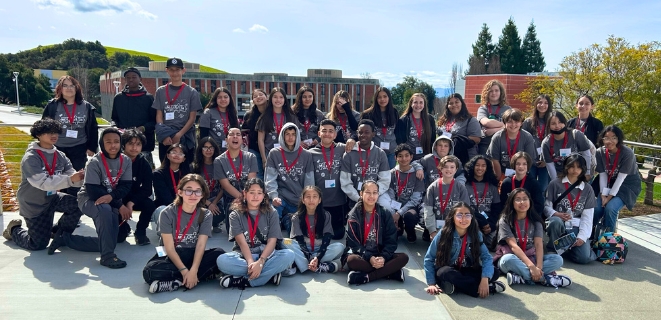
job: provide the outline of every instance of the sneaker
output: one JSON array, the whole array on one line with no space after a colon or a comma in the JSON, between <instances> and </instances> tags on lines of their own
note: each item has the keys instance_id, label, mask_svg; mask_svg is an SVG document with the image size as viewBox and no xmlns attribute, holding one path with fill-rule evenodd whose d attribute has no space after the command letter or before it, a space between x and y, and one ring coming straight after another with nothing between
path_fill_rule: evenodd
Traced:
<instances>
[{"instance_id":1,"label":"sneaker","mask_svg":"<svg viewBox=\"0 0 661 320\"><path fill-rule=\"evenodd\" d=\"M489 290L490 294L494 294L504 292L505 290L505 285L500 281L495 281L489 284Z\"/></svg>"},{"instance_id":2,"label":"sneaker","mask_svg":"<svg viewBox=\"0 0 661 320\"><path fill-rule=\"evenodd\" d=\"M431 238L429 230L425 228L423 232L423 233L422 237L423 241L427 242L431 242Z\"/></svg>"},{"instance_id":3,"label":"sneaker","mask_svg":"<svg viewBox=\"0 0 661 320\"><path fill-rule=\"evenodd\" d=\"M138 234L134 234L136 245L143 246L151 244L150 240L149 239L146 235Z\"/></svg>"},{"instance_id":4,"label":"sneaker","mask_svg":"<svg viewBox=\"0 0 661 320\"><path fill-rule=\"evenodd\" d=\"M443 293L450 295L454 293L455 289L454 285L451 283L447 281L443 281L440 283L440 287Z\"/></svg>"},{"instance_id":5,"label":"sneaker","mask_svg":"<svg viewBox=\"0 0 661 320\"><path fill-rule=\"evenodd\" d=\"M220 286L224 288L238 288L242 290L247 287L250 287L250 284L247 278L243 277L234 276L230 275L225 275L227 276L223 276L220 280Z\"/></svg>"},{"instance_id":6,"label":"sneaker","mask_svg":"<svg viewBox=\"0 0 661 320\"><path fill-rule=\"evenodd\" d=\"M510 272L507 273L507 282L509 286L511 286L517 284L522 284L526 283L524 279L520 276L510 271Z\"/></svg>"},{"instance_id":7,"label":"sneaker","mask_svg":"<svg viewBox=\"0 0 661 320\"><path fill-rule=\"evenodd\" d=\"M407 239L408 243L412 244L416 243L417 237L415 231L408 232L407 230Z\"/></svg>"},{"instance_id":8,"label":"sneaker","mask_svg":"<svg viewBox=\"0 0 661 320\"><path fill-rule=\"evenodd\" d=\"M179 287L183 285L182 281L178 280L166 281L161 281L155 280L150 284L149 291L150 293L169 292L178 290Z\"/></svg>"},{"instance_id":9,"label":"sneaker","mask_svg":"<svg viewBox=\"0 0 661 320\"><path fill-rule=\"evenodd\" d=\"M214 228L213 226L212 233L220 233L222 232L222 228L219 226L215 226Z\"/></svg>"},{"instance_id":10,"label":"sneaker","mask_svg":"<svg viewBox=\"0 0 661 320\"><path fill-rule=\"evenodd\" d=\"M222 272L218 271L219 272L212 273L204 280L210 280L214 281L219 280L221 279L223 275Z\"/></svg>"},{"instance_id":11,"label":"sneaker","mask_svg":"<svg viewBox=\"0 0 661 320\"><path fill-rule=\"evenodd\" d=\"M12 239L11 231L12 231L14 227L21 227L22 225L22 220L18 219L14 219L9 222L6 228L3 232L3 236L6 240L11 241Z\"/></svg>"},{"instance_id":12,"label":"sneaker","mask_svg":"<svg viewBox=\"0 0 661 320\"><path fill-rule=\"evenodd\" d=\"M570 286L572 282L570 278L566 276L562 275L552 275L548 274L544 276L545 280L544 286L545 285L546 286L558 288L561 287L565 287Z\"/></svg>"},{"instance_id":13,"label":"sneaker","mask_svg":"<svg viewBox=\"0 0 661 320\"><path fill-rule=\"evenodd\" d=\"M279 274L274 275L270 280L274 285L279 286L279 285L281 281L282 274L281 273L277 273Z\"/></svg>"},{"instance_id":14,"label":"sneaker","mask_svg":"<svg viewBox=\"0 0 661 320\"><path fill-rule=\"evenodd\" d=\"M403 270L402 271L401 269L396 272L387 276L386 278L390 280L394 280L402 282L406 281L405 280L405 276Z\"/></svg>"},{"instance_id":15,"label":"sneaker","mask_svg":"<svg viewBox=\"0 0 661 320\"><path fill-rule=\"evenodd\" d=\"M288 268L281 272L282 276L288 277L291 276L295 275L297 271L297 268L295 267L290 267L292 268Z\"/></svg>"},{"instance_id":16,"label":"sneaker","mask_svg":"<svg viewBox=\"0 0 661 320\"><path fill-rule=\"evenodd\" d=\"M49 255L53 255L57 249L65 245L65 242L62 236L63 231L61 230L63 229L58 229L53 238L48 248L47 254Z\"/></svg>"},{"instance_id":17,"label":"sneaker","mask_svg":"<svg viewBox=\"0 0 661 320\"><path fill-rule=\"evenodd\" d=\"M112 256L114 257L107 258L100 261L100 264L109 268L114 269L118 269L126 267L127 263L124 261L115 256Z\"/></svg>"},{"instance_id":18,"label":"sneaker","mask_svg":"<svg viewBox=\"0 0 661 320\"><path fill-rule=\"evenodd\" d=\"M350 284L354 284L359 285L364 284L369 282L369 280L367 274L362 272L356 271L350 271L347 278L347 283Z\"/></svg>"},{"instance_id":19,"label":"sneaker","mask_svg":"<svg viewBox=\"0 0 661 320\"><path fill-rule=\"evenodd\" d=\"M337 271L338 267L336 263L334 262L324 262L320 264L319 264L318 268L316 272L319 273L334 273Z\"/></svg>"}]
</instances>

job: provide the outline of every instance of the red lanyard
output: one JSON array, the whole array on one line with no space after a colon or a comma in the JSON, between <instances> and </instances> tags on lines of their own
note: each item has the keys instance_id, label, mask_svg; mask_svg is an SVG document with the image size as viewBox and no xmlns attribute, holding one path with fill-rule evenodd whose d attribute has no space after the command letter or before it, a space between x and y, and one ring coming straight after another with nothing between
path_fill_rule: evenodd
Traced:
<instances>
[{"instance_id":1,"label":"red lanyard","mask_svg":"<svg viewBox=\"0 0 661 320\"><path fill-rule=\"evenodd\" d=\"M415 126L418 139L418 141L421 141L422 131L422 119L420 116L419 120L419 124L418 122L416 122L415 118L412 113L411 116L411 117Z\"/></svg>"},{"instance_id":2,"label":"red lanyard","mask_svg":"<svg viewBox=\"0 0 661 320\"><path fill-rule=\"evenodd\" d=\"M50 167L44 155L41 150L36 150L36 151L42 159L43 160L46 171L48 172L50 176L53 176L55 171L57 159L57 153L54 153L53 156L52 164Z\"/></svg>"},{"instance_id":3,"label":"red lanyard","mask_svg":"<svg viewBox=\"0 0 661 320\"><path fill-rule=\"evenodd\" d=\"M226 151L228 160L235 175L236 182L240 182L242 177L242 167L243 169L242 162L242 151L239 151L238 160L239 158L239 167L238 172L229 153L229 151Z\"/></svg>"},{"instance_id":4,"label":"red lanyard","mask_svg":"<svg viewBox=\"0 0 661 320\"><path fill-rule=\"evenodd\" d=\"M457 267L460 268L461 268L462 265L465 257L465 252L467 244L467 240L468 236L469 235L465 234L462 241L462 245L461 249L460 254L457 261Z\"/></svg>"},{"instance_id":5,"label":"red lanyard","mask_svg":"<svg viewBox=\"0 0 661 320\"><path fill-rule=\"evenodd\" d=\"M334 144L331 144L330 151L330 162L327 158L326 154L325 147L322 146L322 152L327 169L328 167L329 174L332 174L332 167L334 159Z\"/></svg>"},{"instance_id":6,"label":"red lanyard","mask_svg":"<svg viewBox=\"0 0 661 320\"><path fill-rule=\"evenodd\" d=\"M520 129L515 140L514 146L512 148L510 144L511 143L509 137L508 137L506 132L504 132L506 137L505 136L507 143L507 150L509 158L510 160L516 152L518 147L520 136L521 132L520 131Z\"/></svg>"},{"instance_id":7,"label":"red lanyard","mask_svg":"<svg viewBox=\"0 0 661 320\"><path fill-rule=\"evenodd\" d=\"M576 198L574 200L573 198L570 192L567 195L570 205L572 211L574 210L580 198L582 190L579 189L579 191ZM564 184L567 190L569 187L569 183L565 182L565 184Z\"/></svg>"},{"instance_id":8,"label":"red lanyard","mask_svg":"<svg viewBox=\"0 0 661 320\"><path fill-rule=\"evenodd\" d=\"M452 127L455 125L456 121L455 119L454 121L450 122L451 121L446 121L445 126L446 132L451 132Z\"/></svg>"},{"instance_id":9,"label":"red lanyard","mask_svg":"<svg viewBox=\"0 0 661 320\"><path fill-rule=\"evenodd\" d=\"M74 123L75 115L77 106L75 102L74 101L71 114L70 114L67 106L66 103L63 104L64 110L69 120L69 122L72 126Z\"/></svg>"},{"instance_id":10,"label":"red lanyard","mask_svg":"<svg viewBox=\"0 0 661 320\"><path fill-rule=\"evenodd\" d=\"M308 236L310 240L311 250L314 251L315 241L315 237L314 226L311 225L308 218L308 216L306 213L306 217L305 217L308 228ZM316 223L316 218L315 221Z\"/></svg>"},{"instance_id":11,"label":"red lanyard","mask_svg":"<svg viewBox=\"0 0 661 320\"><path fill-rule=\"evenodd\" d=\"M512 176L512 189L513 191L516 187L515 186L516 176ZM521 181L520 188L524 188L525 180L526 182L527 174L526 177L525 175Z\"/></svg>"},{"instance_id":12,"label":"red lanyard","mask_svg":"<svg viewBox=\"0 0 661 320\"><path fill-rule=\"evenodd\" d=\"M302 151L302 147L299 146L299 148L297 156L294 160L291 165L288 165L287 162L285 155L284 149L280 149L283 160L283 165L284 163L286 173L289 174L290 174L292 168L294 167L298 160L300 156Z\"/></svg>"},{"instance_id":13,"label":"red lanyard","mask_svg":"<svg viewBox=\"0 0 661 320\"><path fill-rule=\"evenodd\" d=\"M383 141L386 141L387 131L387 120L384 118L382 118L382 129Z\"/></svg>"},{"instance_id":14,"label":"red lanyard","mask_svg":"<svg viewBox=\"0 0 661 320\"><path fill-rule=\"evenodd\" d=\"M229 125L230 127L229 121L229 117L227 111L225 114L225 121L223 124L223 130L226 136L228 135ZM222 113L220 109L220 107L217 108L220 117L221 119L221 124L222 122Z\"/></svg>"},{"instance_id":15,"label":"red lanyard","mask_svg":"<svg viewBox=\"0 0 661 320\"><path fill-rule=\"evenodd\" d=\"M501 107L499 104L498 106L495 113L492 113L491 110L492 110L491 108L491 104L489 103L487 104L488 110L490 115L497 116L500 111Z\"/></svg>"},{"instance_id":16,"label":"red lanyard","mask_svg":"<svg viewBox=\"0 0 661 320\"><path fill-rule=\"evenodd\" d=\"M365 215L364 222L364 230L363 239L364 237L363 245L365 245L368 238L368 235L374 222L375 217L376 213L376 204L375 206L372 210L372 215L369 223L367 223L367 220L366 213L363 209Z\"/></svg>"},{"instance_id":17,"label":"red lanyard","mask_svg":"<svg viewBox=\"0 0 661 320\"><path fill-rule=\"evenodd\" d=\"M210 190L213 190L215 186L215 180L209 178L208 172L205 165L203 163L203 172L205 176L205 180L206 180L208 187L209 185Z\"/></svg>"},{"instance_id":18,"label":"red lanyard","mask_svg":"<svg viewBox=\"0 0 661 320\"><path fill-rule=\"evenodd\" d=\"M338 117L338 119L340 122L342 128L345 132L347 129L347 116L342 114L339 114Z\"/></svg>"},{"instance_id":19,"label":"red lanyard","mask_svg":"<svg viewBox=\"0 0 661 320\"><path fill-rule=\"evenodd\" d=\"M587 118L582 124L580 118L577 118L577 129L581 131L584 134L587 127Z\"/></svg>"},{"instance_id":20,"label":"red lanyard","mask_svg":"<svg viewBox=\"0 0 661 320\"><path fill-rule=\"evenodd\" d=\"M397 186L398 186L397 191L397 197L399 198L404 189L408 183L409 178L411 173L410 172L408 173L407 174L406 178L403 184L400 183L400 172L396 170Z\"/></svg>"},{"instance_id":21,"label":"red lanyard","mask_svg":"<svg viewBox=\"0 0 661 320\"><path fill-rule=\"evenodd\" d=\"M453 179L450 184L449 187L447 194L445 198L445 201L443 201L442 190L442 181L443 180L439 181L439 198L441 209L440 216L444 216L448 203L449 203L452 191L455 180Z\"/></svg>"},{"instance_id":22,"label":"red lanyard","mask_svg":"<svg viewBox=\"0 0 661 320\"><path fill-rule=\"evenodd\" d=\"M434 157L436 165L436 168L439 175L439 178L442 177L442 174L439 168L438 167L440 163L440 160L438 158Z\"/></svg>"},{"instance_id":23,"label":"red lanyard","mask_svg":"<svg viewBox=\"0 0 661 320\"><path fill-rule=\"evenodd\" d=\"M309 119L306 119L306 120L303 125L306 133L308 133L311 126L311 121L310 123Z\"/></svg>"},{"instance_id":24,"label":"red lanyard","mask_svg":"<svg viewBox=\"0 0 661 320\"><path fill-rule=\"evenodd\" d=\"M519 223L518 225L518 220L515 220L515 227L517 234L519 247L524 251L526 250L526 245L528 241L528 219L526 216L525 220L525 224L524 229L525 240L522 236L520 232Z\"/></svg>"},{"instance_id":25,"label":"red lanyard","mask_svg":"<svg viewBox=\"0 0 661 320\"><path fill-rule=\"evenodd\" d=\"M182 242L186 235L194 220L194 218L197 212L197 208L191 216L189 221L183 232L184 233L180 235L180 225L182 213L182 206L179 206L178 211L178 216L176 225L175 242L175 247L178 243Z\"/></svg>"},{"instance_id":26,"label":"red lanyard","mask_svg":"<svg viewBox=\"0 0 661 320\"><path fill-rule=\"evenodd\" d=\"M612 178L618 163L619 159L620 151L621 150L619 147L616 153L614 161L611 167L610 162L610 153L607 148L604 147L606 162L606 166L605 166L608 173L607 187L609 187Z\"/></svg>"},{"instance_id":27,"label":"red lanyard","mask_svg":"<svg viewBox=\"0 0 661 320\"><path fill-rule=\"evenodd\" d=\"M170 173L172 182L175 195L176 197L177 191L177 184L181 177L181 171L178 172L179 178L178 176L179 180L178 178L175 182L174 173L172 169L170 169Z\"/></svg>"},{"instance_id":28,"label":"red lanyard","mask_svg":"<svg viewBox=\"0 0 661 320\"><path fill-rule=\"evenodd\" d=\"M554 158L554 149L553 147L555 143L555 139L552 139L549 144L550 154L551 158ZM566 148L568 141L568 132L564 132L565 135L562 147L562 149Z\"/></svg>"},{"instance_id":29,"label":"red lanyard","mask_svg":"<svg viewBox=\"0 0 661 320\"><path fill-rule=\"evenodd\" d=\"M246 213L248 222L248 229L250 240L251 246L254 246L254 238L256 234L258 228L258 224L260 216L259 213L256 215L254 227L253 227L251 218L249 213Z\"/></svg>"},{"instance_id":30,"label":"red lanyard","mask_svg":"<svg viewBox=\"0 0 661 320\"><path fill-rule=\"evenodd\" d=\"M364 179L368 168L369 166L369 157L370 151L369 149L365 150L366 152L366 159L364 163L363 164L363 160L361 156L361 149L359 144L358 148L359 158L359 163L362 168L362 178Z\"/></svg>"},{"instance_id":31,"label":"red lanyard","mask_svg":"<svg viewBox=\"0 0 661 320\"><path fill-rule=\"evenodd\" d=\"M176 101L186 85L185 83L182 83L181 87L178 89L176 94L172 100L170 98L169 89L170 83L168 83L168 84L166 87L166 98L168 105L173 105L175 101Z\"/></svg>"},{"instance_id":32,"label":"red lanyard","mask_svg":"<svg viewBox=\"0 0 661 320\"><path fill-rule=\"evenodd\" d=\"M471 181L474 192L475 199L478 211L480 204L485 204L486 195L488 190L489 184L485 182L484 190L483 192L482 199L480 202L475 182L472 182Z\"/></svg>"},{"instance_id":33,"label":"red lanyard","mask_svg":"<svg viewBox=\"0 0 661 320\"><path fill-rule=\"evenodd\" d=\"M120 163L119 167L118 172L115 178L111 177L111 173L107 163L105 156L102 152L101 156L105 171L110 183L112 188L114 189L118 183L119 180L122 173L123 158L120 153L119 157L119 161Z\"/></svg>"},{"instance_id":34,"label":"red lanyard","mask_svg":"<svg viewBox=\"0 0 661 320\"><path fill-rule=\"evenodd\" d=\"M543 140L545 131L545 124L541 124L538 122L537 128L537 132L539 140Z\"/></svg>"},{"instance_id":35,"label":"red lanyard","mask_svg":"<svg viewBox=\"0 0 661 320\"><path fill-rule=\"evenodd\" d=\"M273 116L276 133L279 135L282 128L284 124L284 114L281 113L280 116L281 114L280 122L278 123L277 115L274 111Z\"/></svg>"}]
</instances>

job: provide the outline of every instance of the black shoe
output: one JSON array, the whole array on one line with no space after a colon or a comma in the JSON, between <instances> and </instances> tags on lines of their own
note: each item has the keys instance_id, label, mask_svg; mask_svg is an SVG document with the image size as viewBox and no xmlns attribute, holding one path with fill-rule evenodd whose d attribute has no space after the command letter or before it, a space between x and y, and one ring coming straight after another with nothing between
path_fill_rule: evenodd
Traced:
<instances>
[{"instance_id":1,"label":"black shoe","mask_svg":"<svg viewBox=\"0 0 661 320\"><path fill-rule=\"evenodd\" d=\"M347 278L347 283L350 284L354 284L359 285L364 284L369 282L369 280L367 274L362 272L356 271L350 271Z\"/></svg>"},{"instance_id":2,"label":"black shoe","mask_svg":"<svg viewBox=\"0 0 661 320\"><path fill-rule=\"evenodd\" d=\"M404 234L404 230L400 228L400 229L397 230L397 237L399 237L403 235Z\"/></svg>"},{"instance_id":3,"label":"black shoe","mask_svg":"<svg viewBox=\"0 0 661 320\"><path fill-rule=\"evenodd\" d=\"M247 278L243 277L228 275L221 277L220 284L220 286L224 288L238 288L242 290L247 287L250 287L250 284Z\"/></svg>"},{"instance_id":4,"label":"black shoe","mask_svg":"<svg viewBox=\"0 0 661 320\"><path fill-rule=\"evenodd\" d=\"M415 232L415 229L411 230L408 230L406 231L407 235L407 240L410 244L414 244L417 240L417 236Z\"/></svg>"},{"instance_id":5,"label":"black shoe","mask_svg":"<svg viewBox=\"0 0 661 320\"><path fill-rule=\"evenodd\" d=\"M422 237L423 241L427 242L431 242L431 239L430 234L428 230L428 229L425 228L423 232L423 233Z\"/></svg>"},{"instance_id":6,"label":"black shoe","mask_svg":"<svg viewBox=\"0 0 661 320\"><path fill-rule=\"evenodd\" d=\"M400 282L404 282L405 280L405 278L403 270L402 271L401 269L387 276L386 275L386 279L400 281Z\"/></svg>"},{"instance_id":7,"label":"black shoe","mask_svg":"<svg viewBox=\"0 0 661 320\"><path fill-rule=\"evenodd\" d=\"M62 236L63 232L62 229L58 229L56 233L54 235L49 246L48 247L48 255L53 255L57 249L65 245L65 242Z\"/></svg>"},{"instance_id":8,"label":"black shoe","mask_svg":"<svg viewBox=\"0 0 661 320\"><path fill-rule=\"evenodd\" d=\"M100 264L102 265L112 269L118 269L126 267L127 263L124 261L120 259L115 256L112 256L112 257L100 260Z\"/></svg>"},{"instance_id":9,"label":"black shoe","mask_svg":"<svg viewBox=\"0 0 661 320\"><path fill-rule=\"evenodd\" d=\"M169 292L178 290L179 287L183 285L183 283L179 280L165 281L161 281L155 280L150 284L149 293Z\"/></svg>"},{"instance_id":10,"label":"black shoe","mask_svg":"<svg viewBox=\"0 0 661 320\"><path fill-rule=\"evenodd\" d=\"M443 293L450 295L454 293L455 289L454 285L451 283L447 281L443 281L440 283L440 287Z\"/></svg>"},{"instance_id":11,"label":"black shoe","mask_svg":"<svg viewBox=\"0 0 661 320\"><path fill-rule=\"evenodd\" d=\"M495 281L491 283L489 283L489 290L490 294L494 294L503 292L504 290L505 292L505 285L500 281Z\"/></svg>"},{"instance_id":12,"label":"black shoe","mask_svg":"<svg viewBox=\"0 0 661 320\"><path fill-rule=\"evenodd\" d=\"M149 239L146 235L139 234L135 234L135 239L136 245L142 246L147 245L148 245L151 243Z\"/></svg>"},{"instance_id":13,"label":"black shoe","mask_svg":"<svg viewBox=\"0 0 661 320\"><path fill-rule=\"evenodd\" d=\"M282 274L281 273L277 273L277 274L273 276L270 280L274 285L279 286L281 281Z\"/></svg>"}]
</instances>

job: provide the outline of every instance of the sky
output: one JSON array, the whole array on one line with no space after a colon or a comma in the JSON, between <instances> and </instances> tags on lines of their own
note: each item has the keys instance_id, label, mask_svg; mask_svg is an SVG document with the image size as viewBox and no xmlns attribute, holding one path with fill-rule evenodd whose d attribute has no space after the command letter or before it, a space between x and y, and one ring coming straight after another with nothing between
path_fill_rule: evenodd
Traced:
<instances>
[{"instance_id":1,"label":"sky","mask_svg":"<svg viewBox=\"0 0 661 320\"><path fill-rule=\"evenodd\" d=\"M595 43L603 44L610 35L624 38L632 44L661 40L661 1L645 0L625 3L621 1L546 1L542 4L536 1L506 1L490 2L466 0L462 1L386 0L373 1L353 0L192 0L188 1L160 0L22 0L0 2L0 40L2 53L13 53L74 38L86 41L99 41L104 45L175 57L235 73L280 72L295 76L306 75L309 68L342 69L344 77L359 77L366 72L389 87L396 85L406 75L414 76L438 88L447 87L453 62L467 67L467 59L483 23L488 25L495 44L509 18L513 17L522 40L529 24L534 21L548 71L556 71L563 58Z\"/></svg>"}]
</instances>

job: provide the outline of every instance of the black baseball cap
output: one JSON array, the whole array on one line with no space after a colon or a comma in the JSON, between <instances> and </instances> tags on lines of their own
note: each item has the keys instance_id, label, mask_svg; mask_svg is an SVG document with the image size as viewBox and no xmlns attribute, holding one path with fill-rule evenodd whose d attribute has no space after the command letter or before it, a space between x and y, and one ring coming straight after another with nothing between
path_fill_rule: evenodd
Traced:
<instances>
[{"instance_id":1,"label":"black baseball cap","mask_svg":"<svg viewBox=\"0 0 661 320\"><path fill-rule=\"evenodd\" d=\"M123 74L125 78L127 74L127 73L132 72L136 73L141 79L141 74L139 70L138 69L134 67L132 67L128 68Z\"/></svg>"},{"instance_id":2,"label":"black baseball cap","mask_svg":"<svg viewBox=\"0 0 661 320\"><path fill-rule=\"evenodd\" d=\"M166 68L168 68L172 66L181 67L179 68L184 68L184 64L182 60L178 58L172 58L168 59L166 64Z\"/></svg>"}]
</instances>

